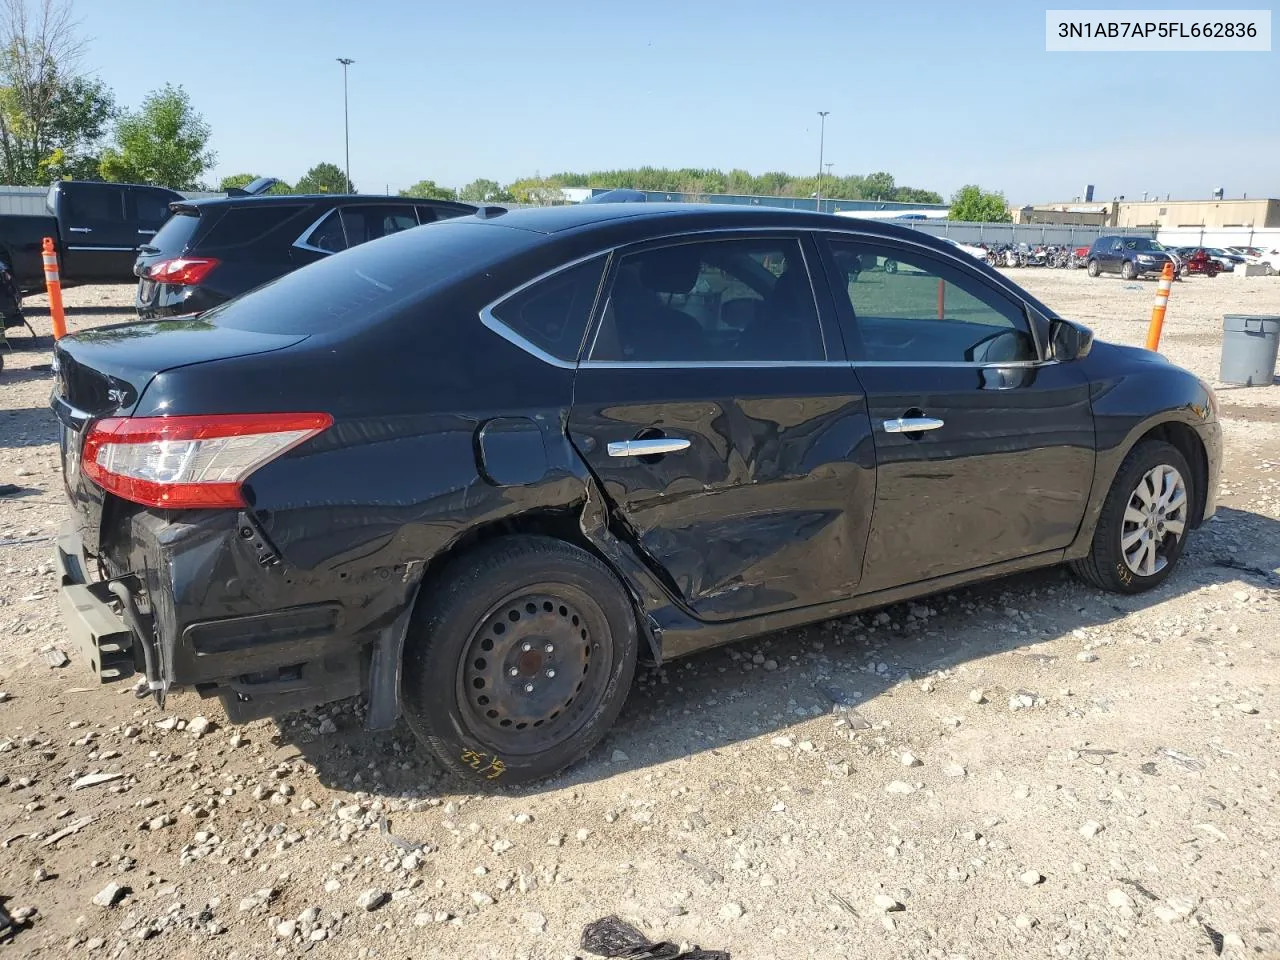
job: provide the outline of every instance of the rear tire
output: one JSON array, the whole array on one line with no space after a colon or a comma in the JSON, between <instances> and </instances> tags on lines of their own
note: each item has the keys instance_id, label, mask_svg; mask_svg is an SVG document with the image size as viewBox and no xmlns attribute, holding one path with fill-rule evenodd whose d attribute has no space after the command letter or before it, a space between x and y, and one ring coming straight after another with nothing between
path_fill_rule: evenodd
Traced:
<instances>
[{"instance_id":1,"label":"rear tire","mask_svg":"<svg viewBox=\"0 0 1280 960\"><path fill-rule=\"evenodd\" d=\"M1135 594L1154 588L1170 576L1180 560L1191 525L1191 510L1196 501L1191 470L1180 450L1165 441L1145 440L1133 448L1121 464L1097 520L1089 555L1070 564L1074 572L1084 581L1109 592Z\"/></svg>"},{"instance_id":2,"label":"rear tire","mask_svg":"<svg viewBox=\"0 0 1280 960\"><path fill-rule=\"evenodd\" d=\"M623 706L634 676L638 643L637 620L628 595L610 570L586 550L562 541L538 536L510 536L485 543L446 568L419 601L407 642L402 690L406 721L417 737L446 769L462 778L499 787L547 778L584 756L604 736Z\"/></svg>"},{"instance_id":3,"label":"rear tire","mask_svg":"<svg viewBox=\"0 0 1280 960\"><path fill-rule=\"evenodd\" d=\"M1087 264L1087 270L1088 276L1095 278L1100 275L1100 266L1096 260L1090 259Z\"/></svg>"}]
</instances>

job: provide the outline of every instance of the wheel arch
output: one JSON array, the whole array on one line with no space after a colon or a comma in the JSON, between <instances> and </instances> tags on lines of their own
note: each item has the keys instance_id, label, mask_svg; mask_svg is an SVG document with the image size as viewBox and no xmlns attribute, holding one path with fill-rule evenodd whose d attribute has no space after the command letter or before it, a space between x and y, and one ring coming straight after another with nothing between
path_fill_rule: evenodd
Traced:
<instances>
[{"instance_id":1,"label":"wheel arch","mask_svg":"<svg viewBox=\"0 0 1280 960\"><path fill-rule=\"evenodd\" d=\"M432 579L454 563L462 562L480 546L500 538L514 536L539 536L564 542L583 549L605 565L617 580L631 604L638 631L645 641L648 653L643 659L656 665L662 662L660 632L645 611L645 600L632 580L627 548L608 533L607 524L593 524L594 509L589 499L560 507L539 507L475 525L456 538L424 564L418 587L402 616L375 645L368 688L370 701L366 728L373 730L390 728L400 715L402 694L400 684L406 640L413 611L421 601Z\"/></svg>"}]
</instances>

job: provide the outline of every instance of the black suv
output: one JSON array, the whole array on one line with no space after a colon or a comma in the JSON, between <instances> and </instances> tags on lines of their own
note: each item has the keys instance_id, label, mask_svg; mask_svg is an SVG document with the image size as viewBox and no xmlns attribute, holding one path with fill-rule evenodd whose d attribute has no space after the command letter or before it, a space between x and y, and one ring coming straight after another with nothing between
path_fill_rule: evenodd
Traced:
<instances>
[{"instance_id":1,"label":"black suv","mask_svg":"<svg viewBox=\"0 0 1280 960\"><path fill-rule=\"evenodd\" d=\"M1101 236L1092 243L1087 256L1087 268L1089 276L1096 277L1103 273L1119 273L1124 279L1129 280L1152 274L1159 275L1166 263L1172 262L1172 258L1164 247L1156 241L1145 237L1117 236Z\"/></svg>"},{"instance_id":2,"label":"black suv","mask_svg":"<svg viewBox=\"0 0 1280 960\"><path fill-rule=\"evenodd\" d=\"M446 201L380 196L336 195L234 196L171 203L172 216L149 243L141 247L133 271L139 279L135 304L140 318L151 319L197 314L258 286L333 253L405 229L475 212L471 205Z\"/></svg>"},{"instance_id":3,"label":"black suv","mask_svg":"<svg viewBox=\"0 0 1280 960\"><path fill-rule=\"evenodd\" d=\"M1192 374L1145 350L1099 342L991 268L935 238L879 221L729 205L600 203L504 212L501 207L381 239L289 274L198 318L96 329L58 340L54 398L72 519L57 541L63 612L85 667L106 681L144 670L151 691L187 686L219 699L237 723L364 693L368 728L389 728L400 714L446 768L470 778L513 784L551 774L597 744L623 705L639 658L659 662L732 640L920 596L1006 573L1071 561L1084 581L1125 594L1155 588L1174 572L1190 531L1214 514L1221 445L1215 394Z\"/></svg>"}]
</instances>

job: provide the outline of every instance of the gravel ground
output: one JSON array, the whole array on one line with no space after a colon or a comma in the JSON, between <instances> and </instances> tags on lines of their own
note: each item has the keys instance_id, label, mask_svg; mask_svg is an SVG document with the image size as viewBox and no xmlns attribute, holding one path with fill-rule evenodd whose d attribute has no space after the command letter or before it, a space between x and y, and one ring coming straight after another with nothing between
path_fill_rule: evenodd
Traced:
<instances>
[{"instance_id":1,"label":"gravel ground","mask_svg":"<svg viewBox=\"0 0 1280 960\"><path fill-rule=\"evenodd\" d=\"M1191 541L1180 572L1153 594L1127 599L1090 591L1054 569L717 650L639 677L619 725L585 763L535 789L483 795L461 792L415 750L410 734L363 735L360 703L231 728L215 702L179 694L164 713L119 686L94 686L78 661L56 668L42 650L67 646L56 613L49 540L64 512L49 398L48 320L35 298L28 302L39 344L14 331L0 382L0 482L22 487L0 501L0 901L24 922L0 956L209 957L565 958L575 956L582 926L609 913L629 918L652 938L696 943L744 958L1280 957L1280 769L1276 746L1280 633L1280 386L1221 391L1226 439L1225 489L1218 517ZM1218 277L1175 284L1163 343L1169 357L1214 380L1223 312L1280 313L1280 279ZM1083 272L1018 270L1014 278L1106 339L1141 344L1155 284L1087 278ZM130 288L93 287L68 290L73 329L128 318Z\"/></svg>"}]
</instances>

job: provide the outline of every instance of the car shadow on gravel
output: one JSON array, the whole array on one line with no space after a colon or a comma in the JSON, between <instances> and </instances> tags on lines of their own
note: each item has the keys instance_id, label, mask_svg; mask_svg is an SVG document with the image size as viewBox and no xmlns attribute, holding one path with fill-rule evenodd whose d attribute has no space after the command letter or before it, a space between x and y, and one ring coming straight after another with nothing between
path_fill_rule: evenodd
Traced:
<instances>
[{"instance_id":1,"label":"car shadow on gravel","mask_svg":"<svg viewBox=\"0 0 1280 960\"><path fill-rule=\"evenodd\" d=\"M745 741L785 735L789 725L838 712L854 729L893 718L903 681L947 683L946 671L994 656L1019 656L1020 683L1008 689L974 679L960 678L965 693L982 685L996 709L1007 709L1007 700L1020 695L1054 697L1075 671L1089 668L1074 657L1083 644L1071 631L1097 627L1203 587L1242 580L1256 587L1280 588L1280 521L1255 513L1220 507L1217 516L1191 540L1177 575L1150 593L1128 596L1103 593L1081 584L1062 566L1013 576L845 618L742 641L667 663L661 671L641 668L618 722L588 758L548 781L506 791L514 795L529 795L597 781L708 751L733 751ZM371 735L362 732L363 703L356 699L337 705L336 733L319 734L319 725L335 708L280 718L278 741L313 764L322 783L332 788L410 799L449 798L475 791L441 771L418 746L402 721L392 733ZM1081 695L1077 709L1109 708L1108 704ZM1036 649L1043 643L1066 637L1073 649ZM744 786L728 773L718 781L723 787Z\"/></svg>"},{"instance_id":2,"label":"car shadow on gravel","mask_svg":"<svg viewBox=\"0 0 1280 960\"><path fill-rule=\"evenodd\" d=\"M19 408L0 411L0 449L32 447L57 442L57 422L49 406ZM0 373L0 391L9 383L14 382L7 371Z\"/></svg>"}]
</instances>

